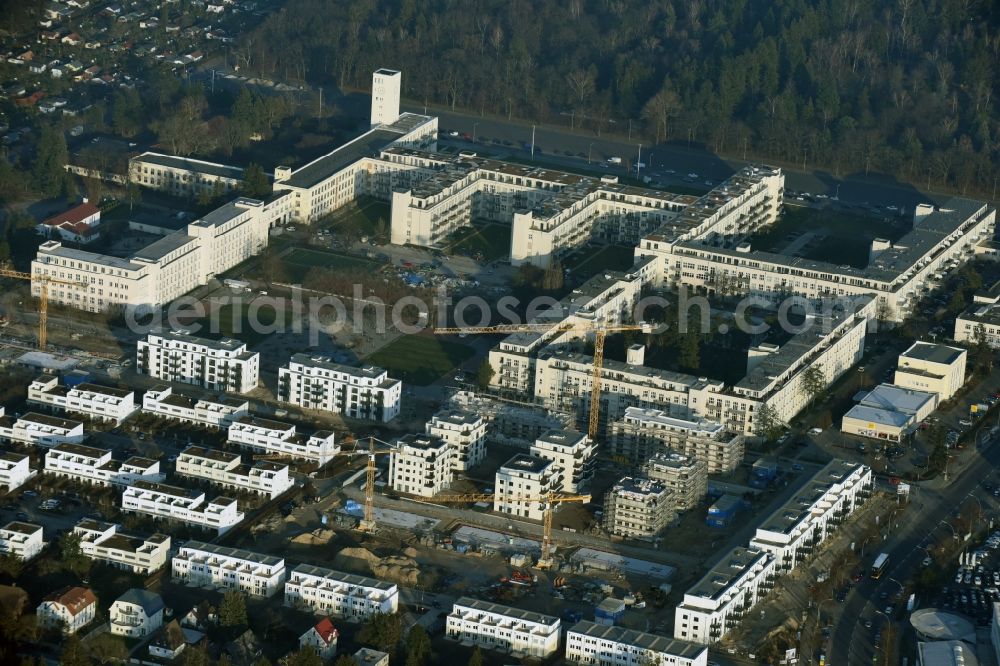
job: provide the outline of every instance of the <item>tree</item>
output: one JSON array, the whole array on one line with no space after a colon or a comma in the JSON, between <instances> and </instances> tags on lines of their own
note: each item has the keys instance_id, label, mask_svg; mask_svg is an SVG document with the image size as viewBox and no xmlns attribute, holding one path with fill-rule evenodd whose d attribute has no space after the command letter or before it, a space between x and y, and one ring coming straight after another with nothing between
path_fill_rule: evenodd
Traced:
<instances>
[{"instance_id":1,"label":"tree","mask_svg":"<svg viewBox=\"0 0 1000 666\"><path fill-rule=\"evenodd\" d=\"M49 126L43 126L36 149L36 156L32 171L32 175L37 188L45 196L57 196L63 193L68 179L64 166L68 163L68 151L63 133L57 129Z\"/></svg>"},{"instance_id":2,"label":"tree","mask_svg":"<svg viewBox=\"0 0 1000 666\"><path fill-rule=\"evenodd\" d=\"M324 662L314 650L308 647L303 647L289 656L286 662L286 666L323 666Z\"/></svg>"},{"instance_id":3,"label":"tree","mask_svg":"<svg viewBox=\"0 0 1000 666\"><path fill-rule=\"evenodd\" d=\"M483 666L483 660L482 653L478 645L475 646L471 655L467 663L467 666Z\"/></svg>"},{"instance_id":4,"label":"tree","mask_svg":"<svg viewBox=\"0 0 1000 666\"><path fill-rule=\"evenodd\" d=\"M488 359L485 359L480 365L477 370L476 379L476 385L481 390L487 390L495 374L494 370Z\"/></svg>"},{"instance_id":5,"label":"tree","mask_svg":"<svg viewBox=\"0 0 1000 666\"><path fill-rule=\"evenodd\" d=\"M88 641L87 645L87 649L91 658L100 664L106 664L123 662L127 659L129 652L122 638L108 633L104 633Z\"/></svg>"},{"instance_id":6,"label":"tree","mask_svg":"<svg viewBox=\"0 0 1000 666\"><path fill-rule=\"evenodd\" d=\"M992 370L995 354L990 344L986 330L982 324L978 324L974 330L974 344L973 353L974 365L978 368L988 372Z\"/></svg>"},{"instance_id":7,"label":"tree","mask_svg":"<svg viewBox=\"0 0 1000 666\"><path fill-rule=\"evenodd\" d=\"M680 335L679 340L679 353L678 362L681 367L688 370L694 371L698 369L700 365L700 338L698 334L693 332L687 332Z\"/></svg>"},{"instance_id":8,"label":"tree","mask_svg":"<svg viewBox=\"0 0 1000 666\"><path fill-rule=\"evenodd\" d=\"M266 197L273 191L266 175L260 165L255 163L251 163L244 169L242 191L246 196L259 199Z\"/></svg>"},{"instance_id":9,"label":"tree","mask_svg":"<svg viewBox=\"0 0 1000 666\"><path fill-rule=\"evenodd\" d=\"M337 659L334 663L334 666L358 666L357 662L352 655L342 654Z\"/></svg>"},{"instance_id":10,"label":"tree","mask_svg":"<svg viewBox=\"0 0 1000 666\"><path fill-rule=\"evenodd\" d=\"M545 271L542 280L542 289L549 292L554 292L563 288L564 278L564 274L561 262L555 261Z\"/></svg>"},{"instance_id":11,"label":"tree","mask_svg":"<svg viewBox=\"0 0 1000 666\"><path fill-rule=\"evenodd\" d=\"M195 646L187 646L181 654L180 666L210 666L210 660L205 646L202 644Z\"/></svg>"},{"instance_id":12,"label":"tree","mask_svg":"<svg viewBox=\"0 0 1000 666\"><path fill-rule=\"evenodd\" d=\"M80 535L74 532L69 532L60 537L60 562L63 568L69 571L78 577L82 577L90 570L91 560L83 554L80 546L81 540Z\"/></svg>"},{"instance_id":13,"label":"tree","mask_svg":"<svg viewBox=\"0 0 1000 666\"><path fill-rule=\"evenodd\" d=\"M79 637L75 633L68 636L63 644L59 660L60 666L91 666L93 662L88 655Z\"/></svg>"},{"instance_id":14,"label":"tree","mask_svg":"<svg viewBox=\"0 0 1000 666\"><path fill-rule=\"evenodd\" d=\"M765 441L772 442L776 440L784 429L784 425L779 418L774 408L764 403L757 411L754 430L756 435L763 438Z\"/></svg>"},{"instance_id":15,"label":"tree","mask_svg":"<svg viewBox=\"0 0 1000 666\"><path fill-rule=\"evenodd\" d=\"M2 554L0 557L0 573L6 574L11 578L17 579L23 570L24 564L20 558L9 554Z\"/></svg>"},{"instance_id":16,"label":"tree","mask_svg":"<svg viewBox=\"0 0 1000 666\"><path fill-rule=\"evenodd\" d=\"M244 595L238 591L234 590L230 590L225 593L222 599L219 610L219 618L221 626L226 627L240 627L247 624L247 615Z\"/></svg>"},{"instance_id":17,"label":"tree","mask_svg":"<svg viewBox=\"0 0 1000 666\"><path fill-rule=\"evenodd\" d=\"M406 666L424 666L430 658L432 653L431 641L426 631L422 625L416 624L411 628L406 641L407 651Z\"/></svg>"},{"instance_id":18,"label":"tree","mask_svg":"<svg viewBox=\"0 0 1000 666\"><path fill-rule=\"evenodd\" d=\"M377 613L368 620L358 633L358 641L383 652L393 652L400 641L402 636L402 628L400 619L397 614L391 614Z\"/></svg>"},{"instance_id":19,"label":"tree","mask_svg":"<svg viewBox=\"0 0 1000 666\"><path fill-rule=\"evenodd\" d=\"M131 180L130 179L126 187L126 199L129 204L130 213L133 209L135 204L141 202L142 196L141 188L139 184Z\"/></svg>"},{"instance_id":20,"label":"tree","mask_svg":"<svg viewBox=\"0 0 1000 666\"><path fill-rule=\"evenodd\" d=\"M803 395L811 406L826 393L827 385L824 371L822 365L812 365L803 372L799 388Z\"/></svg>"}]
</instances>

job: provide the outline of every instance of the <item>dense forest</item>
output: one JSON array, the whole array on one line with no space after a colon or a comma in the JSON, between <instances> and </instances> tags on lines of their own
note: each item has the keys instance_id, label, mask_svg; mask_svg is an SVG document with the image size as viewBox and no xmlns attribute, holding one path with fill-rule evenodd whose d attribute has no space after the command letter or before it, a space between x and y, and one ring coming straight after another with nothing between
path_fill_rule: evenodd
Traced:
<instances>
[{"instance_id":1,"label":"dense forest","mask_svg":"<svg viewBox=\"0 0 1000 666\"><path fill-rule=\"evenodd\" d=\"M241 41L237 55L244 70L346 87L368 88L372 69L382 66L404 69L404 95L411 99L490 114L577 126L591 131L621 130L630 122L649 139L699 141L718 151L821 166L837 173L881 171L924 185L948 185L962 191L993 191L1000 154L1000 114L997 109L1000 57L1000 0L449 0L291 0Z\"/></svg>"}]
</instances>

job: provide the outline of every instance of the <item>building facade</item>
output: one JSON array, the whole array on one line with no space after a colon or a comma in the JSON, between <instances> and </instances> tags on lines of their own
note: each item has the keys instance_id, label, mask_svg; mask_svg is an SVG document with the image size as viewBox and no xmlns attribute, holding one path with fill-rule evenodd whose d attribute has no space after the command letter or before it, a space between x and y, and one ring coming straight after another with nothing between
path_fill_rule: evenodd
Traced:
<instances>
[{"instance_id":1,"label":"building facade","mask_svg":"<svg viewBox=\"0 0 1000 666\"><path fill-rule=\"evenodd\" d=\"M246 393L256 388L259 382L260 358L258 353L248 351L245 343L231 339L213 340L194 336L185 331L171 331L160 333L150 333L145 341L140 340L137 344L136 372L158 379L196 385L209 390L225 392Z\"/></svg>"},{"instance_id":2,"label":"building facade","mask_svg":"<svg viewBox=\"0 0 1000 666\"><path fill-rule=\"evenodd\" d=\"M550 460L557 465L559 477L556 489L568 493L578 493L588 488L593 477L596 461L597 446L586 434L573 430L550 430L540 436L531 447L530 454L535 457Z\"/></svg>"},{"instance_id":3,"label":"building facade","mask_svg":"<svg viewBox=\"0 0 1000 666\"><path fill-rule=\"evenodd\" d=\"M569 663L581 666L644 666L651 664L678 666L707 666L709 652L705 646L616 626L601 625L582 619L568 630L566 640L566 658Z\"/></svg>"},{"instance_id":4,"label":"building facade","mask_svg":"<svg viewBox=\"0 0 1000 666\"><path fill-rule=\"evenodd\" d=\"M632 539L654 540L676 517L676 510L672 492L659 482L646 478L635 478L626 476L610 488L605 495L603 527L611 535Z\"/></svg>"},{"instance_id":5,"label":"building facade","mask_svg":"<svg viewBox=\"0 0 1000 666\"><path fill-rule=\"evenodd\" d=\"M84 440L84 424L80 421L32 412L25 413L12 422L4 416L4 407L0 405L0 440L45 448L49 448L63 443L78 444Z\"/></svg>"},{"instance_id":6,"label":"building facade","mask_svg":"<svg viewBox=\"0 0 1000 666\"><path fill-rule=\"evenodd\" d=\"M97 600L94 594L90 589L81 587L72 587L65 590L48 595L37 608L36 613L38 624L41 628L57 629L66 635L74 634L91 622L95 619L97 610Z\"/></svg>"},{"instance_id":7,"label":"building facade","mask_svg":"<svg viewBox=\"0 0 1000 666\"><path fill-rule=\"evenodd\" d=\"M410 434L396 440L389 462L389 482L391 487L398 492L426 497L431 497L449 488L454 479L454 460L457 452L455 446L436 436L420 434Z\"/></svg>"},{"instance_id":8,"label":"building facade","mask_svg":"<svg viewBox=\"0 0 1000 666\"><path fill-rule=\"evenodd\" d=\"M176 471L179 475L208 481L225 488L259 494L273 498L285 492L294 485L294 480L290 477L288 465L261 460L248 465L243 463L239 454L196 446L189 446L180 453L176 461Z\"/></svg>"},{"instance_id":9,"label":"building facade","mask_svg":"<svg viewBox=\"0 0 1000 666\"><path fill-rule=\"evenodd\" d=\"M43 538L43 529L41 525L19 521L12 521L0 528L0 553L25 561L29 560L41 552L45 545Z\"/></svg>"},{"instance_id":10,"label":"building facade","mask_svg":"<svg viewBox=\"0 0 1000 666\"><path fill-rule=\"evenodd\" d=\"M11 493L37 474L37 470L30 469L30 456L9 451L0 451L0 487Z\"/></svg>"},{"instance_id":11,"label":"building facade","mask_svg":"<svg viewBox=\"0 0 1000 666\"><path fill-rule=\"evenodd\" d=\"M392 614L398 610L398 590L397 585L375 579L309 565L299 565L291 573L285 587L285 605L296 608L305 608L317 613L334 616L352 622L362 622L379 613Z\"/></svg>"},{"instance_id":12,"label":"building facade","mask_svg":"<svg viewBox=\"0 0 1000 666\"><path fill-rule=\"evenodd\" d=\"M648 459L643 469L646 476L658 482L671 491L676 510L683 512L694 508L700 504L707 493L707 466L705 462L691 456L665 449L655 454Z\"/></svg>"},{"instance_id":13,"label":"building facade","mask_svg":"<svg viewBox=\"0 0 1000 666\"><path fill-rule=\"evenodd\" d=\"M82 554L91 559L103 562L110 566L142 575L148 575L158 570L166 564L171 546L171 540L169 536L159 533L148 536L137 536L122 532L119 525L83 518L72 531L80 537L80 547Z\"/></svg>"},{"instance_id":14,"label":"building facade","mask_svg":"<svg viewBox=\"0 0 1000 666\"><path fill-rule=\"evenodd\" d=\"M238 510L236 499L220 496L210 501L206 501L204 492L171 486L166 484L140 481L124 489L121 508L123 512L144 514L157 518L173 520L187 524L224 533L244 519L244 513Z\"/></svg>"},{"instance_id":15,"label":"building facade","mask_svg":"<svg viewBox=\"0 0 1000 666\"><path fill-rule=\"evenodd\" d=\"M45 457L45 473L56 477L68 478L81 483L105 486L127 487L139 481L159 482L164 480L165 474L160 471L159 461L135 456L123 462L113 459L111 450L99 449L79 444L58 444L47 451Z\"/></svg>"},{"instance_id":16,"label":"building facade","mask_svg":"<svg viewBox=\"0 0 1000 666\"><path fill-rule=\"evenodd\" d=\"M172 580L190 587L205 587L222 590L237 590L253 597L268 598L279 592L284 584L287 575L284 560L278 557L196 541L187 541L171 560Z\"/></svg>"},{"instance_id":17,"label":"building facade","mask_svg":"<svg viewBox=\"0 0 1000 666\"><path fill-rule=\"evenodd\" d=\"M486 445L487 421L481 416L471 412L452 409L446 409L436 414L425 424L426 434L437 437L446 442L454 449L453 468L456 472L466 471L482 462L486 455Z\"/></svg>"},{"instance_id":18,"label":"building facade","mask_svg":"<svg viewBox=\"0 0 1000 666\"><path fill-rule=\"evenodd\" d=\"M344 415L351 418L381 422L388 422L399 414L402 384L399 380L389 378L385 370L371 366L356 368L335 363L325 357L296 353L287 365L279 369L277 399L307 409L315 409Z\"/></svg>"},{"instance_id":19,"label":"building facade","mask_svg":"<svg viewBox=\"0 0 1000 666\"><path fill-rule=\"evenodd\" d=\"M295 425L248 415L236 419L228 428L228 441L241 447L269 454L282 455L297 459L313 461L322 467L340 452L340 447L335 442L335 434L330 431L318 431L308 436L298 433Z\"/></svg>"},{"instance_id":20,"label":"building facade","mask_svg":"<svg viewBox=\"0 0 1000 666\"><path fill-rule=\"evenodd\" d=\"M163 617L165 606L161 597L157 594L144 589L132 588L115 600L109 610L109 621L111 634L136 639L151 635L157 631L163 624Z\"/></svg>"},{"instance_id":21,"label":"building facade","mask_svg":"<svg viewBox=\"0 0 1000 666\"><path fill-rule=\"evenodd\" d=\"M544 659L554 655L559 649L561 630L560 618L462 596L454 603L451 613L447 616L445 629L447 638L464 643L471 643L485 649L497 651L517 657Z\"/></svg>"},{"instance_id":22,"label":"building facade","mask_svg":"<svg viewBox=\"0 0 1000 666\"><path fill-rule=\"evenodd\" d=\"M893 383L898 386L937 394L940 402L951 399L965 383L965 375L967 360L967 351L961 348L938 344L932 344L918 341L899 356Z\"/></svg>"},{"instance_id":23,"label":"building facade","mask_svg":"<svg viewBox=\"0 0 1000 666\"><path fill-rule=\"evenodd\" d=\"M733 471L743 462L745 447L745 436L741 433L727 432L721 424L700 418L688 419L671 416L664 410L638 407L627 407L623 417L612 424L609 445L611 453L624 463L638 467L658 452L669 449L682 453L705 463L709 474L725 474Z\"/></svg>"},{"instance_id":24,"label":"building facade","mask_svg":"<svg viewBox=\"0 0 1000 666\"><path fill-rule=\"evenodd\" d=\"M538 499L560 490L561 469L552 460L519 453L502 465L495 474L495 492L493 510L500 513L542 521L544 514L544 503Z\"/></svg>"},{"instance_id":25,"label":"building facade","mask_svg":"<svg viewBox=\"0 0 1000 666\"><path fill-rule=\"evenodd\" d=\"M236 193L242 185L244 169L205 161L152 152L145 152L129 160L129 181L143 187L180 197L196 197L202 194L216 196Z\"/></svg>"},{"instance_id":26,"label":"building facade","mask_svg":"<svg viewBox=\"0 0 1000 666\"><path fill-rule=\"evenodd\" d=\"M211 399L194 399L174 392L171 386L160 385L147 390L143 395L142 411L145 413L190 424L207 426L219 429L227 429L236 419L250 415L250 405L246 399L226 396L221 396Z\"/></svg>"},{"instance_id":27,"label":"building facade","mask_svg":"<svg viewBox=\"0 0 1000 666\"><path fill-rule=\"evenodd\" d=\"M57 377L45 375L36 379L28 386L28 402L84 416L93 420L109 422L119 425L137 411L133 391L89 383L85 383L69 387L60 384Z\"/></svg>"}]
</instances>

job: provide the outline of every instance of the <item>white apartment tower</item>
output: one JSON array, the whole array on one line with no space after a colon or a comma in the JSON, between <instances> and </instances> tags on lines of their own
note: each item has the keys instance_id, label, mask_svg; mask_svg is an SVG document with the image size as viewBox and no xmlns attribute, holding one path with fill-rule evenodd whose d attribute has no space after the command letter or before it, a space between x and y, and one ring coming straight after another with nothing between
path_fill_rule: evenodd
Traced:
<instances>
[{"instance_id":1,"label":"white apartment tower","mask_svg":"<svg viewBox=\"0 0 1000 666\"><path fill-rule=\"evenodd\" d=\"M561 473L559 466L551 460L530 455L518 454L502 465L495 474L495 481L494 511L541 521L544 515L544 503L535 499L560 490L559 480ZM525 501L528 497L535 501Z\"/></svg>"},{"instance_id":2,"label":"white apartment tower","mask_svg":"<svg viewBox=\"0 0 1000 666\"><path fill-rule=\"evenodd\" d=\"M172 331L160 333L150 333L145 341L140 340L137 344L136 371L164 381L175 381L199 386L214 391L245 393L257 387L259 379L259 354L248 351L245 343L232 339L214 340L195 336L186 331Z\"/></svg>"},{"instance_id":3,"label":"white apartment tower","mask_svg":"<svg viewBox=\"0 0 1000 666\"><path fill-rule=\"evenodd\" d=\"M307 409L323 410L357 419L381 422L388 422L399 414L402 382L389 378L385 369L369 366L358 368L335 363L326 357L297 353L292 356L287 365L279 369L277 399Z\"/></svg>"},{"instance_id":4,"label":"white apartment tower","mask_svg":"<svg viewBox=\"0 0 1000 666\"><path fill-rule=\"evenodd\" d=\"M449 443L457 452L453 459L453 469L457 471L465 471L477 465L486 457L486 443L487 421L481 415L454 409L446 409L434 415L426 425L426 433L437 437Z\"/></svg>"},{"instance_id":5,"label":"white apartment tower","mask_svg":"<svg viewBox=\"0 0 1000 666\"><path fill-rule=\"evenodd\" d=\"M371 108L371 123L373 127L379 125L389 125L397 121L400 115L401 71L382 68L373 72L373 78Z\"/></svg>"},{"instance_id":6,"label":"white apartment tower","mask_svg":"<svg viewBox=\"0 0 1000 666\"><path fill-rule=\"evenodd\" d=\"M576 493L586 488L592 479L595 465L597 445L585 434L574 430L550 430L537 439L530 449L530 453L534 456L552 461L558 466L560 473L557 490L569 493Z\"/></svg>"},{"instance_id":7,"label":"white apartment tower","mask_svg":"<svg viewBox=\"0 0 1000 666\"><path fill-rule=\"evenodd\" d=\"M454 479L454 459L456 451L453 445L435 436L422 434L409 434L397 440L395 449L390 456L389 473L390 484L393 489L399 492L427 497L431 497L447 489Z\"/></svg>"}]
</instances>

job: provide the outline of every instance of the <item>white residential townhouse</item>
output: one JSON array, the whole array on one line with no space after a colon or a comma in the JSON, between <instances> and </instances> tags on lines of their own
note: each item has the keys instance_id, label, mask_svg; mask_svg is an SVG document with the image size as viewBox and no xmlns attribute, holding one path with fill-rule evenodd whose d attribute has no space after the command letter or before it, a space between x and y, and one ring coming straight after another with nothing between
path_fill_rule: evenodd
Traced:
<instances>
[{"instance_id":1,"label":"white residential townhouse","mask_svg":"<svg viewBox=\"0 0 1000 666\"><path fill-rule=\"evenodd\" d=\"M160 333L150 333L145 341L141 340L137 343L136 372L158 379L196 385L209 390L236 393L246 393L256 388L259 382L260 357L258 353L248 351L245 343L232 339L214 340L195 336L186 331L171 331Z\"/></svg>"},{"instance_id":2,"label":"white residential townhouse","mask_svg":"<svg viewBox=\"0 0 1000 666\"><path fill-rule=\"evenodd\" d=\"M0 405L0 440L32 446L47 448L63 443L80 444L84 439L84 424L79 421L32 412L23 414L12 421L4 415L5 408Z\"/></svg>"},{"instance_id":3,"label":"white residential townhouse","mask_svg":"<svg viewBox=\"0 0 1000 666\"><path fill-rule=\"evenodd\" d=\"M298 433L295 425L249 415L237 418L228 428L228 441L241 447L264 453L287 456L291 458L313 461L321 466L327 463L340 452L340 447L335 442L335 434L330 431L317 431L308 436Z\"/></svg>"},{"instance_id":4,"label":"white residential townhouse","mask_svg":"<svg viewBox=\"0 0 1000 666\"><path fill-rule=\"evenodd\" d=\"M175 521L207 529L217 530L221 535L243 520L244 514L239 510L235 499L220 496L207 502L204 492L171 486L166 484L139 481L124 490L121 507L123 512L142 514Z\"/></svg>"},{"instance_id":5,"label":"white residential townhouse","mask_svg":"<svg viewBox=\"0 0 1000 666\"><path fill-rule=\"evenodd\" d=\"M113 459L111 450L100 449L79 444L58 444L47 451L45 457L45 473L56 477L69 478L79 482L96 485L124 487L132 485L139 481L159 482L164 480L165 474L160 471L160 463L156 460L134 456L123 462Z\"/></svg>"},{"instance_id":6,"label":"white residential townhouse","mask_svg":"<svg viewBox=\"0 0 1000 666\"><path fill-rule=\"evenodd\" d=\"M495 474L495 492L493 510L500 513L541 521L544 516L544 503L540 499L560 490L561 469L552 460L524 454L517 454L501 466Z\"/></svg>"},{"instance_id":7,"label":"white residential townhouse","mask_svg":"<svg viewBox=\"0 0 1000 666\"><path fill-rule=\"evenodd\" d=\"M12 492L38 474L37 470L30 469L30 456L10 451L0 451L0 487L8 492Z\"/></svg>"},{"instance_id":8,"label":"white residential townhouse","mask_svg":"<svg viewBox=\"0 0 1000 666\"><path fill-rule=\"evenodd\" d=\"M519 658L545 659L555 654L559 648L562 621L556 617L462 596L455 602L446 622L446 637L459 642L472 644Z\"/></svg>"},{"instance_id":9,"label":"white residential townhouse","mask_svg":"<svg viewBox=\"0 0 1000 666\"><path fill-rule=\"evenodd\" d=\"M677 666L708 666L708 647L690 642L651 634L613 625L602 625L582 619L568 630L566 640L566 662L580 666L646 666L650 664Z\"/></svg>"},{"instance_id":10,"label":"white residential townhouse","mask_svg":"<svg viewBox=\"0 0 1000 666\"><path fill-rule=\"evenodd\" d=\"M142 410L144 413L195 425L201 425L226 430L237 418L250 415L250 405L247 399L222 395L209 399L203 398L197 399L188 397L175 392L171 386L161 385L147 390L143 396Z\"/></svg>"},{"instance_id":11,"label":"white residential townhouse","mask_svg":"<svg viewBox=\"0 0 1000 666\"><path fill-rule=\"evenodd\" d=\"M244 464L239 454L196 446L189 446L180 453L176 461L176 471L178 475L199 479L203 479L225 488L265 495L271 498L278 496L294 485L294 480L290 477L288 465L262 460L256 461L251 464Z\"/></svg>"},{"instance_id":12,"label":"white residential townhouse","mask_svg":"<svg viewBox=\"0 0 1000 666\"><path fill-rule=\"evenodd\" d=\"M171 560L173 580L190 587L200 587L223 590L237 590L250 596L268 598L280 591L286 579L286 570L283 558L255 553L250 551L188 540Z\"/></svg>"},{"instance_id":13,"label":"white residential townhouse","mask_svg":"<svg viewBox=\"0 0 1000 666\"><path fill-rule=\"evenodd\" d=\"M84 383L70 387L60 384L58 377L45 375L34 380L28 387L28 402L84 416L92 420L109 422L119 425L137 411L133 391L89 383Z\"/></svg>"},{"instance_id":14,"label":"white residential townhouse","mask_svg":"<svg viewBox=\"0 0 1000 666\"><path fill-rule=\"evenodd\" d=\"M90 589L76 586L48 595L37 608L36 615L38 625L43 628L57 629L67 635L76 633L95 619L97 611L97 600L94 594Z\"/></svg>"},{"instance_id":15,"label":"white residential townhouse","mask_svg":"<svg viewBox=\"0 0 1000 666\"><path fill-rule=\"evenodd\" d=\"M171 546L171 540L169 536L159 533L148 536L138 536L122 532L119 525L84 518L74 526L73 532L80 536L80 547L82 554L91 559L103 562L110 566L142 575L148 575L158 570L166 564Z\"/></svg>"},{"instance_id":16,"label":"white residential townhouse","mask_svg":"<svg viewBox=\"0 0 1000 666\"><path fill-rule=\"evenodd\" d=\"M398 610L399 597L397 585L388 582L310 565L302 564L294 569L285 585L285 605L295 608L306 608L318 614L330 615L352 622L362 622L378 613L391 614Z\"/></svg>"},{"instance_id":17,"label":"white residential townhouse","mask_svg":"<svg viewBox=\"0 0 1000 666\"><path fill-rule=\"evenodd\" d=\"M437 437L450 444L456 451L453 461L453 470L458 471L466 471L482 462L486 455L486 446L487 420L480 415L471 412L453 409L446 409L436 414L425 425L426 434Z\"/></svg>"},{"instance_id":18,"label":"white residential townhouse","mask_svg":"<svg viewBox=\"0 0 1000 666\"><path fill-rule=\"evenodd\" d=\"M0 554L7 555L25 561L29 560L41 552L46 545L43 539L43 529L41 525L20 521L12 521L0 528Z\"/></svg>"},{"instance_id":19,"label":"white residential townhouse","mask_svg":"<svg viewBox=\"0 0 1000 666\"><path fill-rule=\"evenodd\" d=\"M132 588L118 598L109 609L110 632L114 635L135 639L139 639L154 634L163 624L163 618L165 606L163 600L158 594L144 589Z\"/></svg>"},{"instance_id":20,"label":"white residential townhouse","mask_svg":"<svg viewBox=\"0 0 1000 666\"><path fill-rule=\"evenodd\" d=\"M436 436L421 434L409 434L395 441L389 464L389 485L398 492L426 497L431 497L449 488L454 479L454 461L457 451L454 445Z\"/></svg>"},{"instance_id":21,"label":"white residential townhouse","mask_svg":"<svg viewBox=\"0 0 1000 666\"><path fill-rule=\"evenodd\" d=\"M386 370L372 366L357 368L336 363L323 356L296 353L292 356L287 365L279 369L277 399L303 408L332 412L356 419L380 422L387 422L399 415L402 384L399 380L389 378Z\"/></svg>"}]
</instances>

